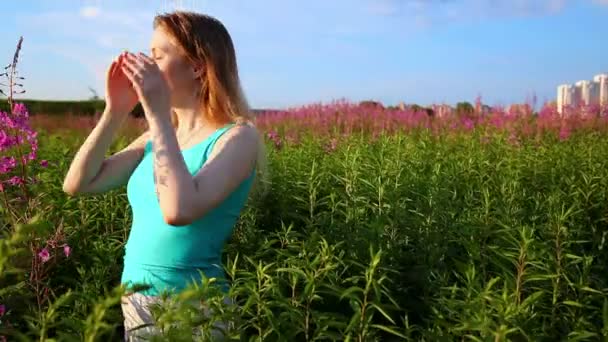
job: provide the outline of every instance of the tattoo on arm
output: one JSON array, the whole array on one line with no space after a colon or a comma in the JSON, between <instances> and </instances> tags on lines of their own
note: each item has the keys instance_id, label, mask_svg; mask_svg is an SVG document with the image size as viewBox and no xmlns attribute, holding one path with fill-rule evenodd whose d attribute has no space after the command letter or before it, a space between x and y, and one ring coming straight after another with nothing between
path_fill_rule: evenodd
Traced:
<instances>
[{"instance_id":1,"label":"tattoo on arm","mask_svg":"<svg viewBox=\"0 0 608 342\"><path fill-rule=\"evenodd\" d=\"M161 145L160 142L162 138L159 134L153 137L155 144L153 144L155 157L154 162L154 182L157 187L160 185L167 186L165 173L168 166L168 151L159 146Z\"/></svg>"}]
</instances>

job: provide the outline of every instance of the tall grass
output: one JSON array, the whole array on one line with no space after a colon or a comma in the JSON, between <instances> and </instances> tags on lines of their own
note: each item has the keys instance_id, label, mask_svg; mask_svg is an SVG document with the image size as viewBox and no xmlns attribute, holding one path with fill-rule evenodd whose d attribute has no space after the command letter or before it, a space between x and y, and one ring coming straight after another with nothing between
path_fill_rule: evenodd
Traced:
<instances>
[{"instance_id":1,"label":"tall grass","mask_svg":"<svg viewBox=\"0 0 608 342\"><path fill-rule=\"evenodd\" d=\"M157 314L166 335L178 340L191 332L188 323L178 327L173 323L185 320L193 325L210 326L213 319L234 319L239 323L232 333L246 339L275 340L372 340L376 339L449 340L552 340L569 339L594 340L606 336L607 309L605 267L607 164L604 116L562 118L542 112L538 115L514 118L505 113L488 113L481 117L424 118L413 128L404 123L393 130L377 130L351 118L347 126L329 122L324 135L312 119L288 112L265 128L272 173L272 189L261 202L249 203L226 250L224 261L232 287L229 294L238 307L226 307L205 281L182 298L205 297L218 314L212 319L196 316L185 300L169 301ZM0 296L6 310L2 319L14 328L4 327L4 334L22 333L36 340L40 335L79 338L115 338L120 335L121 318L118 285L122 256L130 222L130 213L123 190L94 197L67 198L58 185L89 126L66 135L65 131L40 135L40 154L49 160L50 167L38 170L39 221L50 223L50 233L61 227L73 253L48 269L44 284L53 294L45 307L27 306L32 291L5 280L3 286L15 289ZM341 103L316 108L321 111L348 115ZM115 143L113 151L129 143L126 138Z\"/></svg>"},{"instance_id":2,"label":"tall grass","mask_svg":"<svg viewBox=\"0 0 608 342\"><path fill-rule=\"evenodd\" d=\"M153 311L164 340L191 340L193 326L202 330L201 340L207 338L215 321L233 321L227 333L235 339L254 341L381 340L451 341L455 340L506 341L602 340L608 336L607 256L608 182L606 112L603 108L578 108L561 117L550 105L535 113L509 113L499 108L475 112L455 113L441 118L410 110L380 110L339 101L261 115L257 122L268 144L272 183L267 197L248 203L222 256L231 286L228 295L236 305L226 305L213 280L205 278L176 297L168 297ZM30 160L45 159L46 163L24 162L24 169L3 159L2 194L10 205L1 206L0 275L0 335L12 340L108 341L122 338L120 299L126 290L119 286L124 244L131 224L130 209L123 189L96 196L67 197L60 188L72 156L96 120L52 120L42 115L28 116L16 127L13 113L3 113L0 132L28 132L36 127L36 139L4 140L2 152L18 161L23 153L36 152ZM135 118L126 125L108 153L118 151L146 126ZM208 317L190 303L201 298L213 313ZM27 168L28 182L11 182Z\"/></svg>"}]
</instances>

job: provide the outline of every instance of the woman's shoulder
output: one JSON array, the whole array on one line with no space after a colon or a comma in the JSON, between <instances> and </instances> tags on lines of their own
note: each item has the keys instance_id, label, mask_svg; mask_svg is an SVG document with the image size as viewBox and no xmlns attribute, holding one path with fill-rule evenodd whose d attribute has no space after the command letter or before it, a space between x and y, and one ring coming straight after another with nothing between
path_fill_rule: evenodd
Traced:
<instances>
[{"instance_id":1,"label":"woman's shoulder","mask_svg":"<svg viewBox=\"0 0 608 342\"><path fill-rule=\"evenodd\" d=\"M253 123L248 121L244 122L239 122L232 125L226 131L218 140L219 145L232 141L237 144L244 144L257 143L260 138L259 130L257 128Z\"/></svg>"},{"instance_id":2,"label":"woman's shoulder","mask_svg":"<svg viewBox=\"0 0 608 342\"><path fill-rule=\"evenodd\" d=\"M221 154L237 155L241 158L248 159L251 157L256 155L261 138L257 127L253 124L245 122L232 124L217 139L209 157L211 159Z\"/></svg>"}]
</instances>

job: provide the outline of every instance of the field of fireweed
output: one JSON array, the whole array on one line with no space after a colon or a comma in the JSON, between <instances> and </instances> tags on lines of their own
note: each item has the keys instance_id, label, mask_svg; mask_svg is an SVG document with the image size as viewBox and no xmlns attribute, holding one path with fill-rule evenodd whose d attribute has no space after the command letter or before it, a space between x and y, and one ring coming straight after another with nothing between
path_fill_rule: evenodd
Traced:
<instances>
[{"instance_id":1,"label":"field of fireweed","mask_svg":"<svg viewBox=\"0 0 608 342\"><path fill-rule=\"evenodd\" d=\"M157 340L190 341L193 327L203 328L203 339L216 320L229 320L235 323L228 333L237 340L292 341L326 340L507 341L601 340L608 338L608 259L606 242L608 211L608 110L604 108L569 108L562 117L549 105L535 113L482 106L437 118L424 111L383 109L344 101L260 114L255 121L267 142L270 173L265 193L252 196L226 248L223 263L232 287L228 294L237 304L226 307L212 280L202 276L199 283L153 310L163 336ZM102 195L69 197L60 189L70 161L100 117L31 115L23 104L12 102L22 82L15 70L21 39L14 60L5 70L9 108L0 117L0 341L114 341L122 338L120 299L125 292L119 285L123 253L132 217L123 188ZM108 154L118 151L147 128L145 120L130 118L117 134ZM213 311L209 317L184 303L198 297Z\"/></svg>"},{"instance_id":2,"label":"field of fireweed","mask_svg":"<svg viewBox=\"0 0 608 342\"><path fill-rule=\"evenodd\" d=\"M267 142L270 174L268 193L251 199L227 246L224 261L236 307L223 306L210 278L154 311L166 340L189 340L192 326L210 326L215 319L237 320L233 335L243 340L288 341L329 340L517 341L596 340L608 337L608 257L606 239L608 228L608 116L605 110L572 109L564 118L547 105L537 113L508 113L498 107L484 112L454 113L442 118L407 110L388 110L338 102L258 115L257 123ZM0 244L0 334L11 340L109 341L121 339L120 280L123 251L130 225L130 211L124 189L101 195L69 197L60 190L63 178L77 148L96 123L97 118L44 116L15 103L13 112L0 114L1 227L4 237ZM145 119L129 119L108 153L119 150L146 127ZM202 297L215 313L208 319L185 304L183 298Z\"/></svg>"}]
</instances>

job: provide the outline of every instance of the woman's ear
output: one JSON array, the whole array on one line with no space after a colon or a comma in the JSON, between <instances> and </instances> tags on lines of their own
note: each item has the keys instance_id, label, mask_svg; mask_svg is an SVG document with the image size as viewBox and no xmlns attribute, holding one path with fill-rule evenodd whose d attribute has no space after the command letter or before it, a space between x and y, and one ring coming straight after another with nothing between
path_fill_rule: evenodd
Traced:
<instances>
[{"instance_id":1,"label":"woman's ear","mask_svg":"<svg viewBox=\"0 0 608 342\"><path fill-rule=\"evenodd\" d=\"M204 69L202 65L201 66L197 66L193 67L193 73L195 77L195 79L199 79L203 77L204 73Z\"/></svg>"}]
</instances>

